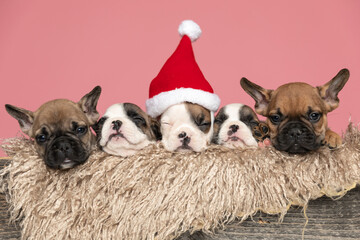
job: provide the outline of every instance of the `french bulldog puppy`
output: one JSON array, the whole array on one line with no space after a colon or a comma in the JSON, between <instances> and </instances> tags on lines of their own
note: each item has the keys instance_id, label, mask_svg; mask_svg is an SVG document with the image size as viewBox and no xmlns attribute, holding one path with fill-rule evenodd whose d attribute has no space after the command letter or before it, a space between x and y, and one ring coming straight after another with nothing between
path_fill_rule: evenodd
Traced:
<instances>
[{"instance_id":1,"label":"french bulldog puppy","mask_svg":"<svg viewBox=\"0 0 360 240\"><path fill-rule=\"evenodd\" d=\"M321 86L313 87L306 83L298 82L285 84L279 87L275 90L268 90L251 82L245 78L241 79L240 83L242 87L255 101L255 110L257 113L267 117L267 123L269 126L269 131L271 142L277 150L293 153L304 153L318 149L321 145L326 145L332 148L339 147L342 143L341 137L336 133L329 129L327 119L327 114L337 108L339 104L338 94L349 79L349 71L343 68L331 81Z\"/></svg>"},{"instance_id":2,"label":"french bulldog puppy","mask_svg":"<svg viewBox=\"0 0 360 240\"><path fill-rule=\"evenodd\" d=\"M123 157L135 154L138 151L150 144L156 142L156 140L161 140L160 125L157 120L147 115L141 108L134 104L130 103L118 103L109 107L104 115L93 128L96 132L98 144L103 151L113 155L123 156Z\"/></svg>"},{"instance_id":3,"label":"french bulldog puppy","mask_svg":"<svg viewBox=\"0 0 360 240\"><path fill-rule=\"evenodd\" d=\"M88 158L93 147L97 145L95 136L90 129L91 125L95 124L99 117L99 113L96 109L97 103L102 89L98 85L89 93L82 97L80 101L76 103L66 99L58 99L47 102L34 112L7 104L5 106L8 113L18 121L22 131L30 137L34 139L35 146L38 153L43 159L45 163L49 168L56 169L69 169L85 162Z\"/></svg>"},{"instance_id":4,"label":"french bulldog puppy","mask_svg":"<svg viewBox=\"0 0 360 240\"><path fill-rule=\"evenodd\" d=\"M249 106L237 103L233 103L225 106L221 108L215 118L214 125L214 131L213 142L216 144L223 145L230 148L241 147L257 147L259 142L263 142L268 136L268 129L266 124L260 122L256 114Z\"/></svg>"},{"instance_id":5,"label":"french bulldog puppy","mask_svg":"<svg viewBox=\"0 0 360 240\"><path fill-rule=\"evenodd\" d=\"M213 133L213 116L209 110L200 105L187 102L176 104L168 108L160 117L162 140L165 149L169 151L189 151L200 152L206 149L211 141Z\"/></svg>"}]
</instances>

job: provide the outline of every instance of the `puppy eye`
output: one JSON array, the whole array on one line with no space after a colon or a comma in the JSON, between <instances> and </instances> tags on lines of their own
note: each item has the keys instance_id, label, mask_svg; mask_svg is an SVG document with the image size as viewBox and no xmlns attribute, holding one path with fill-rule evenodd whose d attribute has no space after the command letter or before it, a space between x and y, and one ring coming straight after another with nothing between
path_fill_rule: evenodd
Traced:
<instances>
[{"instance_id":1,"label":"puppy eye","mask_svg":"<svg viewBox=\"0 0 360 240\"><path fill-rule=\"evenodd\" d=\"M195 123L199 126L206 126L210 125L210 122L208 122L204 121L204 118L202 117L198 118L200 119L195 120Z\"/></svg>"},{"instance_id":2,"label":"puppy eye","mask_svg":"<svg viewBox=\"0 0 360 240\"><path fill-rule=\"evenodd\" d=\"M279 124L282 120L281 121L281 116L278 114L274 114L270 116L269 115L270 121L274 124Z\"/></svg>"},{"instance_id":3,"label":"puppy eye","mask_svg":"<svg viewBox=\"0 0 360 240\"><path fill-rule=\"evenodd\" d=\"M204 132L208 130L210 127L211 123L206 121L205 122L203 118L198 119L200 120L195 121L196 125L198 126L200 130Z\"/></svg>"},{"instance_id":4,"label":"puppy eye","mask_svg":"<svg viewBox=\"0 0 360 240\"><path fill-rule=\"evenodd\" d=\"M137 123L145 125L146 124L145 119L139 116L135 116L134 115L133 120Z\"/></svg>"},{"instance_id":5,"label":"puppy eye","mask_svg":"<svg viewBox=\"0 0 360 240\"><path fill-rule=\"evenodd\" d=\"M76 134L78 135L82 135L86 133L87 129L88 128L82 127L78 127L76 130Z\"/></svg>"},{"instance_id":6,"label":"puppy eye","mask_svg":"<svg viewBox=\"0 0 360 240\"><path fill-rule=\"evenodd\" d=\"M315 122L319 121L319 120L321 116L321 114L317 112L311 112L308 117L309 117L309 119L310 121L315 123Z\"/></svg>"},{"instance_id":7,"label":"puppy eye","mask_svg":"<svg viewBox=\"0 0 360 240\"><path fill-rule=\"evenodd\" d=\"M216 118L214 121L214 123L221 124L225 121L224 120L220 118Z\"/></svg>"},{"instance_id":8,"label":"puppy eye","mask_svg":"<svg viewBox=\"0 0 360 240\"><path fill-rule=\"evenodd\" d=\"M210 122L203 122L196 125L200 126L209 126L210 124Z\"/></svg>"},{"instance_id":9,"label":"puppy eye","mask_svg":"<svg viewBox=\"0 0 360 240\"><path fill-rule=\"evenodd\" d=\"M201 124L197 124L200 130L204 132L207 131L210 127L211 123L209 122L202 122Z\"/></svg>"},{"instance_id":10,"label":"puppy eye","mask_svg":"<svg viewBox=\"0 0 360 240\"><path fill-rule=\"evenodd\" d=\"M215 119L214 122L214 123L221 124L228 118L223 114L218 114Z\"/></svg>"},{"instance_id":11,"label":"puppy eye","mask_svg":"<svg viewBox=\"0 0 360 240\"><path fill-rule=\"evenodd\" d=\"M127 114L138 127L141 126L147 125L146 124L146 123L145 119L136 112L134 111L128 111Z\"/></svg>"},{"instance_id":12,"label":"puppy eye","mask_svg":"<svg viewBox=\"0 0 360 240\"><path fill-rule=\"evenodd\" d=\"M259 126L259 122L255 120L251 120L249 123L251 127L254 127Z\"/></svg>"},{"instance_id":13,"label":"puppy eye","mask_svg":"<svg viewBox=\"0 0 360 240\"><path fill-rule=\"evenodd\" d=\"M205 119L204 115L202 114L201 114L197 116L194 120L196 124L196 125L201 126L206 126L210 125L210 122L207 122Z\"/></svg>"},{"instance_id":14,"label":"puppy eye","mask_svg":"<svg viewBox=\"0 0 360 240\"><path fill-rule=\"evenodd\" d=\"M36 141L40 144L46 142L47 139L45 135L43 134L38 135L36 137Z\"/></svg>"}]
</instances>

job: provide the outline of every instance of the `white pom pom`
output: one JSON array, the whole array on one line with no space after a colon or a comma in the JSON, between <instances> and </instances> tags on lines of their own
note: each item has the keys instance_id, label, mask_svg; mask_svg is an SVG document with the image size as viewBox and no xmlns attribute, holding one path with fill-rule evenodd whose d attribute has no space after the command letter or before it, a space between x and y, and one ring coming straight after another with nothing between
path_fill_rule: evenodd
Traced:
<instances>
[{"instance_id":1,"label":"white pom pom","mask_svg":"<svg viewBox=\"0 0 360 240\"><path fill-rule=\"evenodd\" d=\"M183 20L179 26L178 31L181 37L185 35L186 35L190 38L192 42L196 41L200 36L202 32L198 24L191 20Z\"/></svg>"}]
</instances>

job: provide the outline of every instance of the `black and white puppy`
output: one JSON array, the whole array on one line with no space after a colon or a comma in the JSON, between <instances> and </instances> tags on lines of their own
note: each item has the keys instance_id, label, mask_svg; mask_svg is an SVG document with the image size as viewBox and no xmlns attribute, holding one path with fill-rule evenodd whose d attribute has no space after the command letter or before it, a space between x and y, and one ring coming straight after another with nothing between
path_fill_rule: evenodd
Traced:
<instances>
[{"instance_id":1,"label":"black and white puppy","mask_svg":"<svg viewBox=\"0 0 360 240\"><path fill-rule=\"evenodd\" d=\"M259 124L260 122L256 114L249 106L237 103L233 103L225 106L221 108L215 118L214 127L214 131L213 142L216 144L223 145L230 148L241 147L258 147L258 140L264 140L267 136L268 130L266 126L261 126L259 129Z\"/></svg>"},{"instance_id":2,"label":"black and white puppy","mask_svg":"<svg viewBox=\"0 0 360 240\"><path fill-rule=\"evenodd\" d=\"M96 132L98 144L103 151L113 155L123 156L123 157L135 154L135 153L157 140L161 140L160 126L157 120L147 115L141 108L134 104L130 103L119 103L111 106L107 109L104 115L93 128Z\"/></svg>"},{"instance_id":3,"label":"black and white puppy","mask_svg":"<svg viewBox=\"0 0 360 240\"><path fill-rule=\"evenodd\" d=\"M186 102L182 103L176 104L168 108L160 117L162 138L162 142L166 150L171 151L191 151L200 152L206 149L211 142L213 131L213 114L207 109L200 105Z\"/></svg>"}]
</instances>

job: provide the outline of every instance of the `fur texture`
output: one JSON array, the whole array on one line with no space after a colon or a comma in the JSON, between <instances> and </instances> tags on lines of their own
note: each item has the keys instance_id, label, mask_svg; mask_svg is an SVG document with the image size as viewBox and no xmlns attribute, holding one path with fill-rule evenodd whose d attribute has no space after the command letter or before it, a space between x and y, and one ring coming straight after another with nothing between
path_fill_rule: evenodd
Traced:
<instances>
[{"instance_id":1,"label":"fur texture","mask_svg":"<svg viewBox=\"0 0 360 240\"><path fill-rule=\"evenodd\" d=\"M324 148L306 155L290 155L278 151L271 147L252 149L231 149L213 145L202 153L179 153L167 152L159 145L148 146L136 155L124 158L114 156L95 150L85 164L66 171L59 171L48 169L37 155L33 143L29 140L17 138L8 140L2 147L12 159L11 164L1 171L1 186L11 207L10 211L12 220L21 220L22 239L171 239L187 231L202 230L209 233L236 218L245 219L260 210L267 213L278 214L283 218L291 205L306 206L311 199L315 199L325 194L330 197L342 196L360 182L360 132L350 124L344 138L344 145L335 151Z\"/></svg>"}]
</instances>

